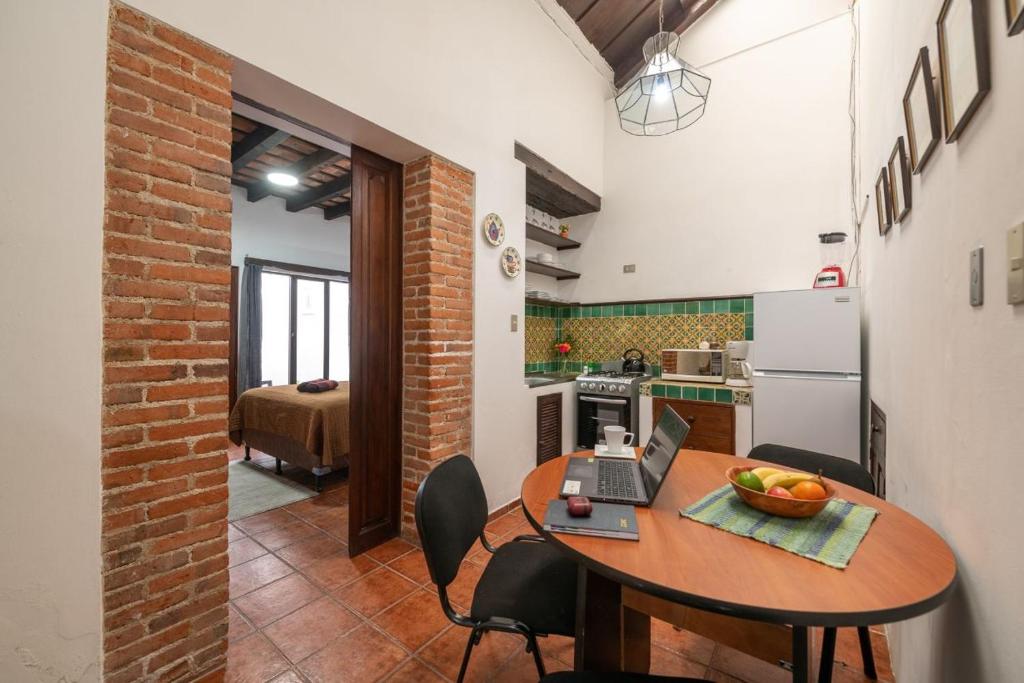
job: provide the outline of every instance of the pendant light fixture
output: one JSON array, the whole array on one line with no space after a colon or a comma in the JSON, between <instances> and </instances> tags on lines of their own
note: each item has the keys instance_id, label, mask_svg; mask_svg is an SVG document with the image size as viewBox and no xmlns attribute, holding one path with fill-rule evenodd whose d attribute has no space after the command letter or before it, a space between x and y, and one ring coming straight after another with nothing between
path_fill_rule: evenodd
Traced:
<instances>
[{"instance_id":1,"label":"pendant light fixture","mask_svg":"<svg viewBox=\"0 0 1024 683\"><path fill-rule=\"evenodd\" d=\"M710 79L678 56L679 35L663 30L663 0L659 0L659 32L645 41L643 48L645 64L616 95L616 102L621 128L628 133L640 136L661 136L688 127L703 115L711 83Z\"/></svg>"}]
</instances>

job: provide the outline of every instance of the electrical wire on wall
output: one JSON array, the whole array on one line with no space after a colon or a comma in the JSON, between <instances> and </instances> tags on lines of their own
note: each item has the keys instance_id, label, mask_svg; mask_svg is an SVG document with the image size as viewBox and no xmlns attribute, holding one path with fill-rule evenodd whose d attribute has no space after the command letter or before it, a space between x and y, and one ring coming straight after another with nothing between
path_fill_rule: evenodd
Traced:
<instances>
[{"instance_id":1,"label":"electrical wire on wall","mask_svg":"<svg viewBox=\"0 0 1024 683\"><path fill-rule=\"evenodd\" d=\"M859 34L855 4L857 0L851 0L849 10L851 25L851 46L848 115L850 119L850 189L851 215L854 233L854 250L847 270L849 277L850 285L859 285L861 262L860 258L862 216L857 206L858 188L857 145L857 70L859 54Z\"/></svg>"}]
</instances>

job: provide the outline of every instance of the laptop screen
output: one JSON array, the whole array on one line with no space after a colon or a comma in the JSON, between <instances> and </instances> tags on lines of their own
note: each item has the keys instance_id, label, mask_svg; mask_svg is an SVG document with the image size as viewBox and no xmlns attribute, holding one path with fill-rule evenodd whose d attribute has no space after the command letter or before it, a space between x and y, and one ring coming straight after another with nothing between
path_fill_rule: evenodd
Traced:
<instances>
[{"instance_id":1,"label":"laptop screen","mask_svg":"<svg viewBox=\"0 0 1024 683\"><path fill-rule=\"evenodd\" d=\"M666 405L640 460L639 466L649 500L652 503L670 467L691 427L670 407Z\"/></svg>"}]
</instances>

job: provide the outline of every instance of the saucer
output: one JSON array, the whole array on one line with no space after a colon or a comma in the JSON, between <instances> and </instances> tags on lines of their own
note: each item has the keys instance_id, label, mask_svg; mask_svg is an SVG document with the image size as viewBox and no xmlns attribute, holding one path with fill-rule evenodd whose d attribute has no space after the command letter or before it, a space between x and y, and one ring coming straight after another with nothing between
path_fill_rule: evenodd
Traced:
<instances>
[{"instance_id":1,"label":"saucer","mask_svg":"<svg viewBox=\"0 0 1024 683\"><path fill-rule=\"evenodd\" d=\"M618 452L610 452L606 444L597 444L594 448L595 456L603 457L629 459L635 459L635 452L633 448L624 446L622 450Z\"/></svg>"}]
</instances>

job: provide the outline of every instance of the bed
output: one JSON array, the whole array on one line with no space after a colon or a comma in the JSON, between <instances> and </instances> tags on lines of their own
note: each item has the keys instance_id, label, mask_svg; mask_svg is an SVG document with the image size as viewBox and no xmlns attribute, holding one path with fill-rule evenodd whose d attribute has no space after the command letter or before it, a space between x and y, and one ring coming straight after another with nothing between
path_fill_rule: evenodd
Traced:
<instances>
[{"instance_id":1,"label":"bed","mask_svg":"<svg viewBox=\"0 0 1024 683\"><path fill-rule=\"evenodd\" d=\"M314 473L317 491L321 490L321 477L331 471L347 466L349 449L349 382L342 382L336 389L319 393L302 393L297 390L297 385L251 388L240 395L229 417L229 438L237 445L245 445L246 459L250 459L250 447L276 458L279 474L282 460Z\"/></svg>"}]
</instances>

